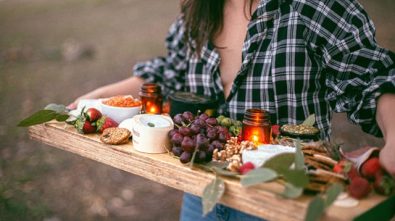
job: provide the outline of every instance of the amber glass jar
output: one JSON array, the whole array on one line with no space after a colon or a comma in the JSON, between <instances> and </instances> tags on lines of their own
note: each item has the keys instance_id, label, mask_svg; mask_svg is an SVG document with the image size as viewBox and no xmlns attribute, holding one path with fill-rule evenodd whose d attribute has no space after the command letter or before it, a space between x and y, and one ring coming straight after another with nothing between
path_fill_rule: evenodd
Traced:
<instances>
[{"instance_id":1,"label":"amber glass jar","mask_svg":"<svg viewBox=\"0 0 395 221\"><path fill-rule=\"evenodd\" d=\"M245 113L243 121L242 135L242 139L245 140L253 141L256 145L263 144L269 144L271 141L271 127L270 116L268 112L264 110L258 109L248 109Z\"/></svg>"},{"instance_id":2,"label":"amber glass jar","mask_svg":"<svg viewBox=\"0 0 395 221\"><path fill-rule=\"evenodd\" d=\"M144 113L151 114L161 114L162 112L162 107L163 99L161 94L161 90L160 86L154 83L145 83L141 88L141 89L140 93L139 93L142 104L141 113L144 114Z\"/></svg>"}]
</instances>

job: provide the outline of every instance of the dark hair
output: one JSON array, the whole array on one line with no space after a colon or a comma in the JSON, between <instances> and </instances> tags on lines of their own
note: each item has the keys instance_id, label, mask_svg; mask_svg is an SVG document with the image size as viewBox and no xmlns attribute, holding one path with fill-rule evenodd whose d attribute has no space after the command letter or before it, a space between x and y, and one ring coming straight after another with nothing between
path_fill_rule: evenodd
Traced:
<instances>
[{"instance_id":1,"label":"dark hair","mask_svg":"<svg viewBox=\"0 0 395 221\"><path fill-rule=\"evenodd\" d=\"M181 0L181 9L184 16L186 29L185 36L184 36L186 40L192 38L196 42L196 46L195 51L199 54L203 45L208 41L213 42L215 36L222 30L223 26L223 20L225 0ZM249 0L249 5L250 15L252 12L252 4L254 0Z\"/></svg>"}]
</instances>

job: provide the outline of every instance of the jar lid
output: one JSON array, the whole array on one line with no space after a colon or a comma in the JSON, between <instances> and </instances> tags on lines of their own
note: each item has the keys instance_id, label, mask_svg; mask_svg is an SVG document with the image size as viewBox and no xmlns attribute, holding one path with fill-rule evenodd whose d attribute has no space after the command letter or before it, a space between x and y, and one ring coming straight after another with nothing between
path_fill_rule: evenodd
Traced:
<instances>
[{"instance_id":1,"label":"jar lid","mask_svg":"<svg viewBox=\"0 0 395 221\"><path fill-rule=\"evenodd\" d=\"M254 108L252 109L247 109L244 115L244 120L257 124L266 123L266 122L270 122L270 116L269 112L266 111L261 109Z\"/></svg>"},{"instance_id":2,"label":"jar lid","mask_svg":"<svg viewBox=\"0 0 395 221\"><path fill-rule=\"evenodd\" d=\"M148 93L161 93L161 88L158 84L154 83L144 83L141 88L141 92Z\"/></svg>"}]
</instances>

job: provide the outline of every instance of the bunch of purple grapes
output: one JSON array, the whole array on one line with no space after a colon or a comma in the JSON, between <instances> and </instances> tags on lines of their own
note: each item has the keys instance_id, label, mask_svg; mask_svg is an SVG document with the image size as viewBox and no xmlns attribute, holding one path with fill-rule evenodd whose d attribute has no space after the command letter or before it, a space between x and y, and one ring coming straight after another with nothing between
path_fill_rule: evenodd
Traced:
<instances>
[{"instance_id":1,"label":"bunch of purple grapes","mask_svg":"<svg viewBox=\"0 0 395 221\"><path fill-rule=\"evenodd\" d=\"M185 164L191 161L194 152L196 152L194 162L199 163L207 162L211 161L213 152L215 149L222 150L226 141L230 138L230 134L227 128L219 125L216 118L210 117L204 113L195 117L192 113L187 111L181 114L178 114L174 116L173 120L175 124L175 128L170 131L168 135L172 144L172 153L176 156L180 157L180 161Z\"/></svg>"}]
</instances>

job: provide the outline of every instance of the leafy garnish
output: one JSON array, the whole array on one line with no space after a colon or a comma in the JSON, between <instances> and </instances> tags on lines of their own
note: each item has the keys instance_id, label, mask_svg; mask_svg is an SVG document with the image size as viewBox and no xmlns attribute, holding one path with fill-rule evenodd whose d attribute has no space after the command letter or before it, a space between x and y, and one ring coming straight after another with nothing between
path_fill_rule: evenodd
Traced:
<instances>
[{"instance_id":1,"label":"leafy garnish","mask_svg":"<svg viewBox=\"0 0 395 221\"><path fill-rule=\"evenodd\" d=\"M310 200L306 214L305 221L314 221L319 220L319 219L325 211L325 209L329 207L336 199L343 190L343 186L338 183L334 184L328 188L324 195L319 195L315 196L311 202Z\"/></svg>"},{"instance_id":2,"label":"leafy garnish","mask_svg":"<svg viewBox=\"0 0 395 221\"><path fill-rule=\"evenodd\" d=\"M282 196L286 198L294 199L297 198L302 195L303 191L303 188L301 187L294 186L293 184L289 183L285 183L285 188L283 193L281 193L281 197Z\"/></svg>"},{"instance_id":3,"label":"leafy garnish","mask_svg":"<svg viewBox=\"0 0 395 221\"><path fill-rule=\"evenodd\" d=\"M44 109L45 110L52 110L59 114L62 114L67 113L67 110L65 105L61 104L57 104L51 103L52 104L48 104Z\"/></svg>"},{"instance_id":4,"label":"leafy garnish","mask_svg":"<svg viewBox=\"0 0 395 221\"><path fill-rule=\"evenodd\" d=\"M41 110L39 111L19 122L17 126L22 127L26 127L38 124L40 124L53 120L54 118L55 120L58 115L55 111L51 110Z\"/></svg>"},{"instance_id":5,"label":"leafy garnish","mask_svg":"<svg viewBox=\"0 0 395 221\"><path fill-rule=\"evenodd\" d=\"M313 115L309 115L307 119L305 119L305 120L302 124L302 125L313 126L315 123L315 114L311 114Z\"/></svg>"},{"instance_id":6,"label":"leafy garnish","mask_svg":"<svg viewBox=\"0 0 395 221\"><path fill-rule=\"evenodd\" d=\"M273 180L278 177L278 176L277 172L271 169L267 168L257 168L247 173L246 175L242 176L241 181L242 186L250 186L264 182L272 181Z\"/></svg>"},{"instance_id":7,"label":"leafy garnish","mask_svg":"<svg viewBox=\"0 0 395 221\"><path fill-rule=\"evenodd\" d=\"M44 123L52 120L56 120L60 122L66 121L69 117L65 105L57 104L49 104L42 110L36 112L30 116L24 119L17 124L17 126L22 127L26 127Z\"/></svg>"},{"instance_id":8,"label":"leafy garnish","mask_svg":"<svg viewBox=\"0 0 395 221\"><path fill-rule=\"evenodd\" d=\"M282 153L270 158L264 163L263 167L272 169L278 173L282 173L284 171L289 169L290 167L294 162L295 158L295 154L291 153Z\"/></svg>"},{"instance_id":9,"label":"leafy garnish","mask_svg":"<svg viewBox=\"0 0 395 221\"><path fill-rule=\"evenodd\" d=\"M211 167L211 170L218 175L232 177L237 177L239 174L236 172L231 171L218 167Z\"/></svg>"},{"instance_id":10,"label":"leafy garnish","mask_svg":"<svg viewBox=\"0 0 395 221\"><path fill-rule=\"evenodd\" d=\"M305 220L306 221L315 221L319 220L321 216L325 210L325 203L323 199L319 196L315 196L312 201L311 200L308 206Z\"/></svg>"},{"instance_id":11,"label":"leafy garnish","mask_svg":"<svg viewBox=\"0 0 395 221\"><path fill-rule=\"evenodd\" d=\"M193 168L195 159L198 151L198 147L197 149L196 147L194 151L189 165L191 169Z\"/></svg>"},{"instance_id":12,"label":"leafy garnish","mask_svg":"<svg viewBox=\"0 0 395 221\"><path fill-rule=\"evenodd\" d=\"M213 181L206 186L203 192L202 199L203 214L204 216L208 214L213 209L215 205L220 199L224 193L225 189L225 184L223 180L219 177L216 177Z\"/></svg>"},{"instance_id":13,"label":"leafy garnish","mask_svg":"<svg viewBox=\"0 0 395 221\"><path fill-rule=\"evenodd\" d=\"M326 194L325 203L325 207L328 207L333 203L343 190L343 186L341 184L337 183L335 183L327 189Z\"/></svg>"},{"instance_id":14,"label":"leafy garnish","mask_svg":"<svg viewBox=\"0 0 395 221\"><path fill-rule=\"evenodd\" d=\"M299 139L296 141L296 145L295 160L295 169L298 170L304 170L304 157L303 153L301 149L301 142Z\"/></svg>"},{"instance_id":15,"label":"leafy garnish","mask_svg":"<svg viewBox=\"0 0 395 221\"><path fill-rule=\"evenodd\" d=\"M304 170L286 170L288 171L283 171L282 174L285 180L293 185L297 187L301 187L302 188L308 185L309 181L309 179Z\"/></svg>"}]
</instances>

